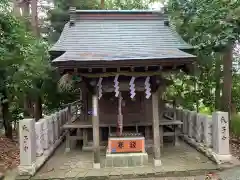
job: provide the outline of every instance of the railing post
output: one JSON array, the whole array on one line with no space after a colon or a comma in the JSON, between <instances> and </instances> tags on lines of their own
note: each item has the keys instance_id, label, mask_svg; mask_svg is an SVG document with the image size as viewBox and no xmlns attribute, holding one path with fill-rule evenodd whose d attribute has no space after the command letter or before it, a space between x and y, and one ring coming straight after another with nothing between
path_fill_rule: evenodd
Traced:
<instances>
[{"instance_id":1,"label":"railing post","mask_svg":"<svg viewBox=\"0 0 240 180\"><path fill-rule=\"evenodd\" d=\"M54 138L53 125L52 118L50 115L48 118L47 116L47 120L48 132L48 140L49 146L51 149L51 147L54 143Z\"/></svg>"},{"instance_id":2,"label":"railing post","mask_svg":"<svg viewBox=\"0 0 240 180\"><path fill-rule=\"evenodd\" d=\"M49 142L48 127L48 121L45 117L44 119L41 119L41 120L43 124L43 149L45 150L49 149Z\"/></svg>"},{"instance_id":3,"label":"railing post","mask_svg":"<svg viewBox=\"0 0 240 180\"><path fill-rule=\"evenodd\" d=\"M36 140L36 156L38 157L42 155L44 151L43 150L43 146L42 142L43 136L43 123L40 119L39 121L35 123Z\"/></svg>"},{"instance_id":4,"label":"railing post","mask_svg":"<svg viewBox=\"0 0 240 180\"><path fill-rule=\"evenodd\" d=\"M211 148L212 146L212 131L213 133L212 126L212 117L210 116L204 115L202 120L203 132L203 141L206 146Z\"/></svg>"},{"instance_id":5,"label":"railing post","mask_svg":"<svg viewBox=\"0 0 240 180\"><path fill-rule=\"evenodd\" d=\"M196 133L195 137L197 142L202 142L203 131L202 120L204 117L205 116L201 114L197 114L196 125Z\"/></svg>"},{"instance_id":6,"label":"railing post","mask_svg":"<svg viewBox=\"0 0 240 180\"><path fill-rule=\"evenodd\" d=\"M220 161L227 161L231 160L232 157L230 153L229 142L229 121L228 117L229 117L227 112L214 112L213 115L213 150Z\"/></svg>"},{"instance_id":7,"label":"railing post","mask_svg":"<svg viewBox=\"0 0 240 180\"><path fill-rule=\"evenodd\" d=\"M188 129L187 133L189 138L192 138L193 130L193 113L191 110L188 115Z\"/></svg>"},{"instance_id":8,"label":"railing post","mask_svg":"<svg viewBox=\"0 0 240 180\"><path fill-rule=\"evenodd\" d=\"M71 110L71 105L68 105L67 110L67 121L70 121L72 117Z\"/></svg>"},{"instance_id":9,"label":"railing post","mask_svg":"<svg viewBox=\"0 0 240 180\"><path fill-rule=\"evenodd\" d=\"M183 130L182 130L184 135L187 135L188 131L188 115L189 111L184 109L183 112L183 119L182 117L183 121Z\"/></svg>"},{"instance_id":10,"label":"railing post","mask_svg":"<svg viewBox=\"0 0 240 180\"><path fill-rule=\"evenodd\" d=\"M23 175L28 174L33 175L36 171L36 139L35 124L35 120L33 119L24 119L19 122L19 128L20 148L20 160L19 171L20 175Z\"/></svg>"},{"instance_id":11,"label":"railing post","mask_svg":"<svg viewBox=\"0 0 240 180\"><path fill-rule=\"evenodd\" d=\"M53 122L54 126L54 137L55 141L57 141L59 137L59 133L58 129L59 125L58 126L59 121L58 123L58 118L57 113L54 113L52 116L53 120L54 124Z\"/></svg>"}]
</instances>

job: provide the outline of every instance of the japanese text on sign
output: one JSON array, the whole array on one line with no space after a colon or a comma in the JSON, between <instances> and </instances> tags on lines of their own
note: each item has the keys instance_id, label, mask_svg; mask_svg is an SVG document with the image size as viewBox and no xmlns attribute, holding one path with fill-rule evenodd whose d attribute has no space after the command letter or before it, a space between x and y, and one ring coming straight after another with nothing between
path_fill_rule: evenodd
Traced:
<instances>
[{"instance_id":1,"label":"japanese text on sign","mask_svg":"<svg viewBox=\"0 0 240 180\"><path fill-rule=\"evenodd\" d=\"M119 141L118 143L118 147L121 149L124 148L124 144L123 141Z\"/></svg>"},{"instance_id":2,"label":"japanese text on sign","mask_svg":"<svg viewBox=\"0 0 240 180\"><path fill-rule=\"evenodd\" d=\"M130 141L130 148L136 148L136 141Z\"/></svg>"},{"instance_id":3,"label":"japanese text on sign","mask_svg":"<svg viewBox=\"0 0 240 180\"><path fill-rule=\"evenodd\" d=\"M224 117L222 115L221 119L221 123L222 125L221 130L222 136L222 140L226 140L227 139L226 134L226 129L227 131L226 127L227 123L228 123Z\"/></svg>"}]
</instances>

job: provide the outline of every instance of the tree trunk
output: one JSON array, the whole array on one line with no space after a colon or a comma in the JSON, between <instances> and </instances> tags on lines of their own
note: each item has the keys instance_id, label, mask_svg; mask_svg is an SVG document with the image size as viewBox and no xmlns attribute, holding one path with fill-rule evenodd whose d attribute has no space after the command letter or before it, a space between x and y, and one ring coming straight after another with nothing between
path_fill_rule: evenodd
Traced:
<instances>
[{"instance_id":1,"label":"tree trunk","mask_svg":"<svg viewBox=\"0 0 240 180\"><path fill-rule=\"evenodd\" d=\"M101 0L100 8L103 9L104 9L105 0Z\"/></svg>"},{"instance_id":2,"label":"tree trunk","mask_svg":"<svg viewBox=\"0 0 240 180\"><path fill-rule=\"evenodd\" d=\"M9 109L9 103L7 98L6 97L6 92L3 92L3 95L4 97L1 104L2 108L3 126L4 125L5 132L5 136L10 139L12 139L12 132L11 119Z\"/></svg>"},{"instance_id":3,"label":"tree trunk","mask_svg":"<svg viewBox=\"0 0 240 180\"><path fill-rule=\"evenodd\" d=\"M232 63L233 59L232 48L233 50L232 46L224 53L223 58L223 87L222 104L222 110L226 112L229 112L229 116L230 116L231 110L231 100L232 82Z\"/></svg>"},{"instance_id":4,"label":"tree trunk","mask_svg":"<svg viewBox=\"0 0 240 180\"><path fill-rule=\"evenodd\" d=\"M32 12L31 17L31 23L33 32L36 37L39 37L40 36L38 24L38 13L37 8L38 10L37 5L37 0L31 0L31 14Z\"/></svg>"},{"instance_id":5,"label":"tree trunk","mask_svg":"<svg viewBox=\"0 0 240 180\"><path fill-rule=\"evenodd\" d=\"M21 16L19 4L17 0L13 0L12 3L13 1L13 11L14 15L18 17Z\"/></svg>"},{"instance_id":6,"label":"tree trunk","mask_svg":"<svg viewBox=\"0 0 240 180\"><path fill-rule=\"evenodd\" d=\"M30 4L28 0L25 0L22 4L22 11L23 15L26 20L30 20L27 18L29 18L30 12Z\"/></svg>"},{"instance_id":7,"label":"tree trunk","mask_svg":"<svg viewBox=\"0 0 240 180\"><path fill-rule=\"evenodd\" d=\"M40 96L38 96L34 104L34 117L36 121L37 121L42 118L42 101Z\"/></svg>"},{"instance_id":8,"label":"tree trunk","mask_svg":"<svg viewBox=\"0 0 240 180\"><path fill-rule=\"evenodd\" d=\"M221 108L220 105L220 96L221 88L220 84L221 74L221 58L217 59L219 58L216 59L215 74L215 110L219 110Z\"/></svg>"},{"instance_id":9,"label":"tree trunk","mask_svg":"<svg viewBox=\"0 0 240 180\"><path fill-rule=\"evenodd\" d=\"M24 116L25 118L34 117L32 116L33 114L32 107L32 103L31 103L28 95L26 93L24 96L24 101L23 99L24 103L23 101L24 107Z\"/></svg>"},{"instance_id":10,"label":"tree trunk","mask_svg":"<svg viewBox=\"0 0 240 180\"><path fill-rule=\"evenodd\" d=\"M40 37L40 33L38 25L39 25L38 22L38 9L37 4L38 0L31 0L31 12L32 10L31 17L31 23L33 32L36 37ZM34 103L34 117L36 121L37 121L42 118L42 100L40 95L37 95L36 100Z\"/></svg>"}]
</instances>

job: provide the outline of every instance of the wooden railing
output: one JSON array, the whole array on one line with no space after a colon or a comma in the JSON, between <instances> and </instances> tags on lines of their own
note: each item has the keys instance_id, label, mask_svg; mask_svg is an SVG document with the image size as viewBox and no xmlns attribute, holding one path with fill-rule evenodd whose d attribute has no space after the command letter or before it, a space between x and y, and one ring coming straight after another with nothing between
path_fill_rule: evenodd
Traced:
<instances>
[{"instance_id":1,"label":"wooden railing","mask_svg":"<svg viewBox=\"0 0 240 180\"><path fill-rule=\"evenodd\" d=\"M79 101L74 101L74 102L63 105L63 108L67 108L68 110L68 121L72 121L72 122L76 120L76 119L80 117L80 116L84 110L84 108L82 100L77 100Z\"/></svg>"},{"instance_id":2,"label":"wooden railing","mask_svg":"<svg viewBox=\"0 0 240 180\"><path fill-rule=\"evenodd\" d=\"M177 118L176 115L176 110L177 108L176 103L173 99L173 101L164 101L164 105L163 116L164 117L168 119L175 120L180 120L175 118Z\"/></svg>"}]
</instances>

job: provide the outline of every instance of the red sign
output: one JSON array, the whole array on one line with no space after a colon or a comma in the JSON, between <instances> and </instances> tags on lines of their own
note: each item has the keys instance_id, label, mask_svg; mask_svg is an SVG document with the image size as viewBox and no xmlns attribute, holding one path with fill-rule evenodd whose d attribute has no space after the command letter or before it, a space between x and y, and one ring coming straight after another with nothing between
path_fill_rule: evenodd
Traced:
<instances>
[{"instance_id":1,"label":"red sign","mask_svg":"<svg viewBox=\"0 0 240 180\"><path fill-rule=\"evenodd\" d=\"M109 151L109 152L113 153L130 152L145 152L145 146L144 139L136 139L133 137L132 139L128 138L124 139L125 138L121 138L117 139L117 138L112 139L110 138L108 143Z\"/></svg>"}]
</instances>

